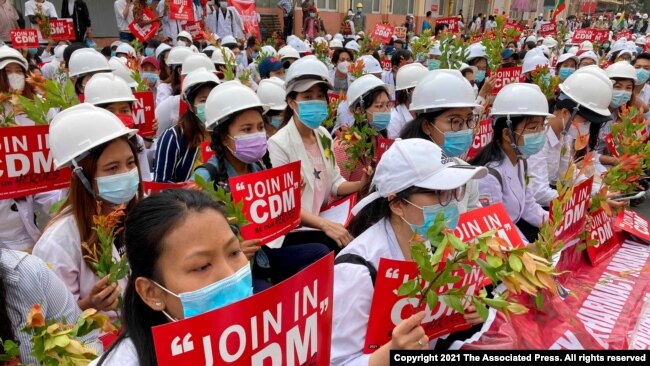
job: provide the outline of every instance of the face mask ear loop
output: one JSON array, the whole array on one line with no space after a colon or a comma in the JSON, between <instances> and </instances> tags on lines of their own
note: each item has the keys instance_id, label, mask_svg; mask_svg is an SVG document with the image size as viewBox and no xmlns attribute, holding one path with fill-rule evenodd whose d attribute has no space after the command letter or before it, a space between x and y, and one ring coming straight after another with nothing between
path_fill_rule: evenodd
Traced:
<instances>
[{"instance_id":1,"label":"face mask ear loop","mask_svg":"<svg viewBox=\"0 0 650 366\"><path fill-rule=\"evenodd\" d=\"M570 117L563 129L562 134L565 135L567 134L572 124L572 122L577 114L579 110L579 105L576 105L573 109Z\"/></svg>"},{"instance_id":2,"label":"face mask ear loop","mask_svg":"<svg viewBox=\"0 0 650 366\"><path fill-rule=\"evenodd\" d=\"M96 200L95 192L92 188L92 186L86 176L84 175L83 170L76 162L73 158L72 163L73 167L74 166L73 172L77 177L80 181L85 189L90 195L92 198Z\"/></svg>"}]
</instances>

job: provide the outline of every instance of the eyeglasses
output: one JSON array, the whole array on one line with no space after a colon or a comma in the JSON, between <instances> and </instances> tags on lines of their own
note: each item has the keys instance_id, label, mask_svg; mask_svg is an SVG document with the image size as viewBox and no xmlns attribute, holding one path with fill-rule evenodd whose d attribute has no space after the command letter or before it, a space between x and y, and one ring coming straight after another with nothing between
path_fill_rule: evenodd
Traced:
<instances>
[{"instance_id":1,"label":"eyeglasses","mask_svg":"<svg viewBox=\"0 0 650 366\"><path fill-rule=\"evenodd\" d=\"M465 126L470 129L474 129L476 127L479 116L474 114L469 117L470 118L464 119L458 116L446 117L438 117L446 120L451 126L452 131L456 132L465 129Z\"/></svg>"},{"instance_id":2,"label":"eyeglasses","mask_svg":"<svg viewBox=\"0 0 650 366\"><path fill-rule=\"evenodd\" d=\"M535 122L524 124L524 128L521 133L516 133L519 135L523 135L540 132L546 130L546 129L548 125L548 121L549 120L545 119L540 123L533 123Z\"/></svg>"},{"instance_id":3,"label":"eyeglasses","mask_svg":"<svg viewBox=\"0 0 650 366\"><path fill-rule=\"evenodd\" d=\"M451 190L432 190L420 192L417 193L426 194L435 194L439 204L445 208L452 200L461 201L464 197L466 190L465 185ZM407 200L406 201L412 204L417 207L422 208L414 204Z\"/></svg>"}]
</instances>

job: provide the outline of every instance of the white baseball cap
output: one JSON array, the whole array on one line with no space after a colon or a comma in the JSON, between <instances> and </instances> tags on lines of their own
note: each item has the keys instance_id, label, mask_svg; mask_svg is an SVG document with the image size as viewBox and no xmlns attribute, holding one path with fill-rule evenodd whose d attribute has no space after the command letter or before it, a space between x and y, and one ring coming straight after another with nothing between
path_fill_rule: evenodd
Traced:
<instances>
[{"instance_id":1,"label":"white baseball cap","mask_svg":"<svg viewBox=\"0 0 650 366\"><path fill-rule=\"evenodd\" d=\"M385 152L376 168L371 187L376 188L373 192L363 199L353 208L352 212L355 216L364 207L379 198L398 193L411 187L416 187L434 190L449 190L457 188L465 184L472 179L479 179L487 176L487 169L483 167L457 164L453 159L444 154L441 148L429 140L415 138L406 140L397 139L389 149Z\"/></svg>"}]
</instances>

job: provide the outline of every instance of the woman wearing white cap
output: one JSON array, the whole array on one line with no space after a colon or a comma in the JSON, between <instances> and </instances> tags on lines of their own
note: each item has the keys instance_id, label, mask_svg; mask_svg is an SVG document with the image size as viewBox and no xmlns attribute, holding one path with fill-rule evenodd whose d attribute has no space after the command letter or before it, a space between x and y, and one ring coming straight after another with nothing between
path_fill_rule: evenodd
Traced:
<instances>
[{"instance_id":1,"label":"woman wearing white cap","mask_svg":"<svg viewBox=\"0 0 650 366\"><path fill-rule=\"evenodd\" d=\"M328 115L327 102L327 92L332 86L329 79L327 67L314 56L306 56L293 63L286 74L287 107L284 117L283 126L269 141L269 154L273 166L280 166L293 161L301 161L301 173L305 183L301 198L301 225L319 229L331 240L339 246L346 246L352 239L347 230L341 225L322 218L318 216L322 206L326 203L331 195L345 196L362 190L369 182L369 177L366 173L360 182L348 182L342 177L331 150L332 141L329 132L321 125Z\"/></svg>"},{"instance_id":2,"label":"woman wearing white cap","mask_svg":"<svg viewBox=\"0 0 650 366\"><path fill-rule=\"evenodd\" d=\"M128 212L143 195L143 189L139 171L136 147L127 140L138 131L124 127L123 122L109 111L84 103L59 112L50 125L49 143L56 169L68 166L73 168L68 197L59 211L46 228L34 248L33 254L51 265L54 272L62 279L82 310L94 308L104 312L117 309L119 291L126 283L125 279L109 285L107 276L99 279L86 256L91 255L90 248L96 248L98 239L93 229L93 217L97 212L97 202L101 202L101 212L104 216L124 204ZM117 234L112 254L115 259L124 253L123 237Z\"/></svg>"},{"instance_id":3,"label":"woman wearing white cap","mask_svg":"<svg viewBox=\"0 0 650 366\"><path fill-rule=\"evenodd\" d=\"M555 67L556 73L559 77L561 82L565 81L569 76L575 72L579 61L578 57L570 53L566 53L559 56L559 57Z\"/></svg>"},{"instance_id":4,"label":"woman wearing white cap","mask_svg":"<svg viewBox=\"0 0 650 366\"><path fill-rule=\"evenodd\" d=\"M420 325L424 312L416 314L398 324L392 333L392 340L370 354L363 353L374 286L369 270L378 268L380 258L411 260L410 243L414 233L424 235L439 213L443 212L449 227L454 229L459 218L458 204L465 192L464 187L470 180L484 177L487 173L484 167L459 166L446 156L438 146L429 141L421 139L398 140L389 148L378 165L373 181L374 191L355 206L352 227L362 233L337 256L334 269L334 311L333 315L331 365L388 365L390 349L423 350L428 349L436 343L431 343ZM472 323L480 323L480 318L470 307L465 318Z\"/></svg>"},{"instance_id":5,"label":"woman wearing white cap","mask_svg":"<svg viewBox=\"0 0 650 366\"><path fill-rule=\"evenodd\" d=\"M542 150L546 141L545 134L546 118L552 116L548 111L548 101L537 85L524 83L513 83L507 85L497 94L490 114L493 118L493 139L476 157L469 161L470 164L486 166L490 174L479 182L480 201L485 206L502 202L511 219L517 226L523 239L532 242L536 239L540 227L548 218L548 213L536 201L526 182L528 166L526 159Z\"/></svg>"}]
</instances>

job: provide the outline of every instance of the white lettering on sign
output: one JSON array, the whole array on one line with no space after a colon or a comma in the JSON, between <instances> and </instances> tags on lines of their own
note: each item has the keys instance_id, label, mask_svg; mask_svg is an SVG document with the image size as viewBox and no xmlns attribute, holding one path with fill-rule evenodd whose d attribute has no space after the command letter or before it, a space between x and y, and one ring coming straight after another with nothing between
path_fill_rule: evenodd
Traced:
<instances>
[{"instance_id":1,"label":"white lettering on sign","mask_svg":"<svg viewBox=\"0 0 650 366\"><path fill-rule=\"evenodd\" d=\"M584 219L585 215L586 204L587 204L591 187L588 186L573 194L568 204L565 205L564 214L564 218L561 225L556 232L556 236L557 236L564 231L569 229L573 225ZM576 202L580 202L580 204L576 204ZM568 207L573 207L569 210Z\"/></svg>"},{"instance_id":2,"label":"white lettering on sign","mask_svg":"<svg viewBox=\"0 0 650 366\"><path fill-rule=\"evenodd\" d=\"M632 211L625 211L623 221L624 225L635 229L644 234L648 235L650 234L647 221L637 215Z\"/></svg>"},{"instance_id":3,"label":"white lettering on sign","mask_svg":"<svg viewBox=\"0 0 650 366\"><path fill-rule=\"evenodd\" d=\"M32 172L36 174L47 173L55 170L54 167L53 157L49 150L48 135L38 135L36 138L39 151L30 151L27 136L5 136L0 142L0 151L6 153L5 157L6 171L0 168L0 177L4 177L13 178L22 176Z\"/></svg>"},{"instance_id":4,"label":"white lettering on sign","mask_svg":"<svg viewBox=\"0 0 650 366\"><path fill-rule=\"evenodd\" d=\"M480 149L486 146L493 138L493 131L491 123L480 123L480 131L476 134L474 138L472 147L475 149Z\"/></svg>"},{"instance_id":5,"label":"white lettering on sign","mask_svg":"<svg viewBox=\"0 0 650 366\"><path fill-rule=\"evenodd\" d=\"M604 211L592 218L592 227L594 228L591 233L590 240L596 240L597 242L593 247L598 247L599 245L604 244L614 236L614 233L612 227L611 222Z\"/></svg>"},{"instance_id":6,"label":"white lettering on sign","mask_svg":"<svg viewBox=\"0 0 650 366\"><path fill-rule=\"evenodd\" d=\"M283 179L285 190L280 189L280 177L273 178L265 181L259 181L247 186L248 192L245 200L249 201L253 201L250 212L252 220L257 224L261 224L266 222L270 219L275 219L283 213L290 211L297 206L293 188L294 184L293 172L289 172L282 177ZM236 188L241 191L247 187L240 186Z\"/></svg>"},{"instance_id":7,"label":"white lettering on sign","mask_svg":"<svg viewBox=\"0 0 650 366\"><path fill-rule=\"evenodd\" d=\"M37 42L37 36L33 34L29 33L24 33L20 32L22 33L17 33L15 37L15 41L18 43L33 43Z\"/></svg>"},{"instance_id":8,"label":"white lettering on sign","mask_svg":"<svg viewBox=\"0 0 650 366\"><path fill-rule=\"evenodd\" d=\"M573 350L580 350L584 349L584 347L571 330L568 330L548 349L553 350L558 350L562 349Z\"/></svg>"},{"instance_id":9,"label":"white lettering on sign","mask_svg":"<svg viewBox=\"0 0 650 366\"><path fill-rule=\"evenodd\" d=\"M640 313L640 318L631 337L630 349L645 350L650 349L650 292L645 295L643 308Z\"/></svg>"}]
</instances>

